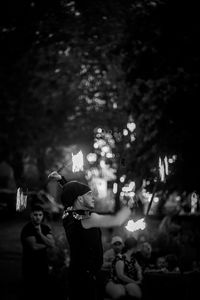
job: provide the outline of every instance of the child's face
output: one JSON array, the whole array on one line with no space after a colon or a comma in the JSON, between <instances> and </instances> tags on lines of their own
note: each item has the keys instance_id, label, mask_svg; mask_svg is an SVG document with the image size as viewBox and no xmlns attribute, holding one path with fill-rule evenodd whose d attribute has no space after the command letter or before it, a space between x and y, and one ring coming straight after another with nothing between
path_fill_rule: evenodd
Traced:
<instances>
[{"instance_id":1,"label":"child's face","mask_svg":"<svg viewBox=\"0 0 200 300\"><path fill-rule=\"evenodd\" d=\"M159 257L157 260L157 267L160 268L164 268L166 264L165 259L164 257Z\"/></svg>"}]
</instances>

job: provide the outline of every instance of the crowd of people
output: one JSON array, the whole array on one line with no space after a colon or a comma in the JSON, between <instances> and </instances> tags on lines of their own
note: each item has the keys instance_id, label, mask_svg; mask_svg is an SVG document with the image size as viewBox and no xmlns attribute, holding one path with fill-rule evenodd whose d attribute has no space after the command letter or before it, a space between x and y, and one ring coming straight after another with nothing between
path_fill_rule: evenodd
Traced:
<instances>
[{"instance_id":1,"label":"crowd of people","mask_svg":"<svg viewBox=\"0 0 200 300\"><path fill-rule=\"evenodd\" d=\"M131 299L141 299L143 296L143 283L145 275L149 272L171 273L169 272L180 273L181 271L177 255L174 252L165 254L161 252L155 252L151 243L147 236L140 234L137 238L132 235L127 236L113 235L110 241L109 249L104 250L104 246L102 240L101 228L113 228L122 226L128 219L131 214L131 204L124 206L115 214L102 215L95 212L94 209L95 204L92 192L89 186L77 181L71 181L67 182L60 174L54 172L49 175L49 179L58 181L62 188L61 199L64 209L62 218L69 249L65 252L66 256L64 261L65 267L65 281L62 283L67 285L65 299L74 300L83 298L91 300L101 300L106 297L110 299L120 299L127 296ZM32 298L38 298L41 294L41 300L48 291L52 272L50 262L49 254L55 246L55 239L52 234L51 227L44 222L44 212L42 207L37 204L37 198L33 203L30 215L30 221L22 228L21 237L21 241L23 249L22 262L22 268L24 279L24 283L26 294L28 293ZM34 293L32 291L34 286Z\"/></svg>"}]
</instances>

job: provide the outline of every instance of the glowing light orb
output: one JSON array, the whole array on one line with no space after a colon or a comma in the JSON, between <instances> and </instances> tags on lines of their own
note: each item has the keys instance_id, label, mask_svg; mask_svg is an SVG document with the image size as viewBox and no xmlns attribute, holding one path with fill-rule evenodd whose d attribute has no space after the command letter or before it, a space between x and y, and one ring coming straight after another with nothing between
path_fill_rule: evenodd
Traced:
<instances>
[{"instance_id":1,"label":"glowing light orb","mask_svg":"<svg viewBox=\"0 0 200 300\"><path fill-rule=\"evenodd\" d=\"M125 227L127 230L133 232L139 230L144 230L146 226L145 221L144 223L144 218L143 218L141 219L140 219L135 222L133 220L129 220L126 226Z\"/></svg>"}]
</instances>

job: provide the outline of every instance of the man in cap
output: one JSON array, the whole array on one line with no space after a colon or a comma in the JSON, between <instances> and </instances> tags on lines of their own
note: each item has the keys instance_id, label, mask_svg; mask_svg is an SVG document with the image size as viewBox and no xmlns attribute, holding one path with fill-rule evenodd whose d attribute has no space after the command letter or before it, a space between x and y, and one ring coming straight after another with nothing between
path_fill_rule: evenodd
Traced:
<instances>
[{"instance_id":1,"label":"man in cap","mask_svg":"<svg viewBox=\"0 0 200 300\"><path fill-rule=\"evenodd\" d=\"M60 174L54 171L49 175L49 179L58 181L63 187L61 195L61 201L64 207L63 219L63 223L70 249L69 285L70 289L69 294L69 299L72 300L84 299L93 300L99 299L103 294L99 291L98 278L103 262L103 251L100 227L107 227L120 226L127 221L131 213L130 207L123 207L114 215L101 215L93 211L94 209L95 203L92 192L89 186L77 181L71 181L67 182Z\"/></svg>"},{"instance_id":2,"label":"man in cap","mask_svg":"<svg viewBox=\"0 0 200 300\"><path fill-rule=\"evenodd\" d=\"M105 270L109 271L111 267L112 263L114 259L117 254L121 253L121 252L123 248L123 241L121 237L119 236L113 236L111 240L111 248L105 251L103 257L103 264L102 269Z\"/></svg>"}]
</instances>

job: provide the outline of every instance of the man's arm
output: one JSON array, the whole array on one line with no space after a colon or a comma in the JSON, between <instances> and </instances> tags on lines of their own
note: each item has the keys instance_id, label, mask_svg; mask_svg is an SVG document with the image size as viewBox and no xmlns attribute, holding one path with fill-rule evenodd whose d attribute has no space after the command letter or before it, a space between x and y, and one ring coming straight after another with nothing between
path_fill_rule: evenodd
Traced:
<instances>
[{"instance_id":1,"label":"man's arm","mask_svg":"<svg viewBox=\"0 0 200 300\"><path fill-rule=\"evenodd\" d=\"M41 230L41 226L37 226L39 227L36 227L37 233L40 238L44 244L48 247L54 247L55 245L54 239L52 234L50 233L49 233L46 235L43 234Z\"/></svg>"},{"instance_id":2,"label":"man's arm","mask_svg":"<svg viewBox=\"0 0 200 300\"><path fill-rule=\"evenodd\" d=\"M47 246L45 244L37 243L35 236L29 236L24 239L27 244L31 249L36 251L38 250L45 249Z\"/></svg>"},{"instance_id":3,"label":"man's arm","mask_svg":"<svg viewBox=\"0 0 200 300\"><path fill-rule=\"evenodd\" d=\"M83 227L87 229L89 228L98 227L111 227L120 226L126 222L130 216L131 212L130 208L128 207L124 207L118 211L115 215L102 215L95 213L91 213L91 214L90 218L85 219L81 220L82 224Z\"/></svg>"},{"instance_id":4,"label":"man's arm","mask_svg":"<svg viewBox=\"0 0 200 300\"><path fill-rule=\"evenodd\" d=\"M67 180L63 177L65 176L60 175L57 171L54 171L48 175L48 179L53 181L57 181L62 187L66 182L67 184Z\"/></svg>"},{"instance_id":5,"label":"man's arm","mask_svg":"<svg viewBox=\"0 0 200 300\"><path fill-rule=\"evenodd\" d=\"M52 234L49 234L46 236L41 233L40 235L39 235L41 239L47 247L52 247L52 249L55 245L55 244Z\"/></svg>"}]
</instances>

